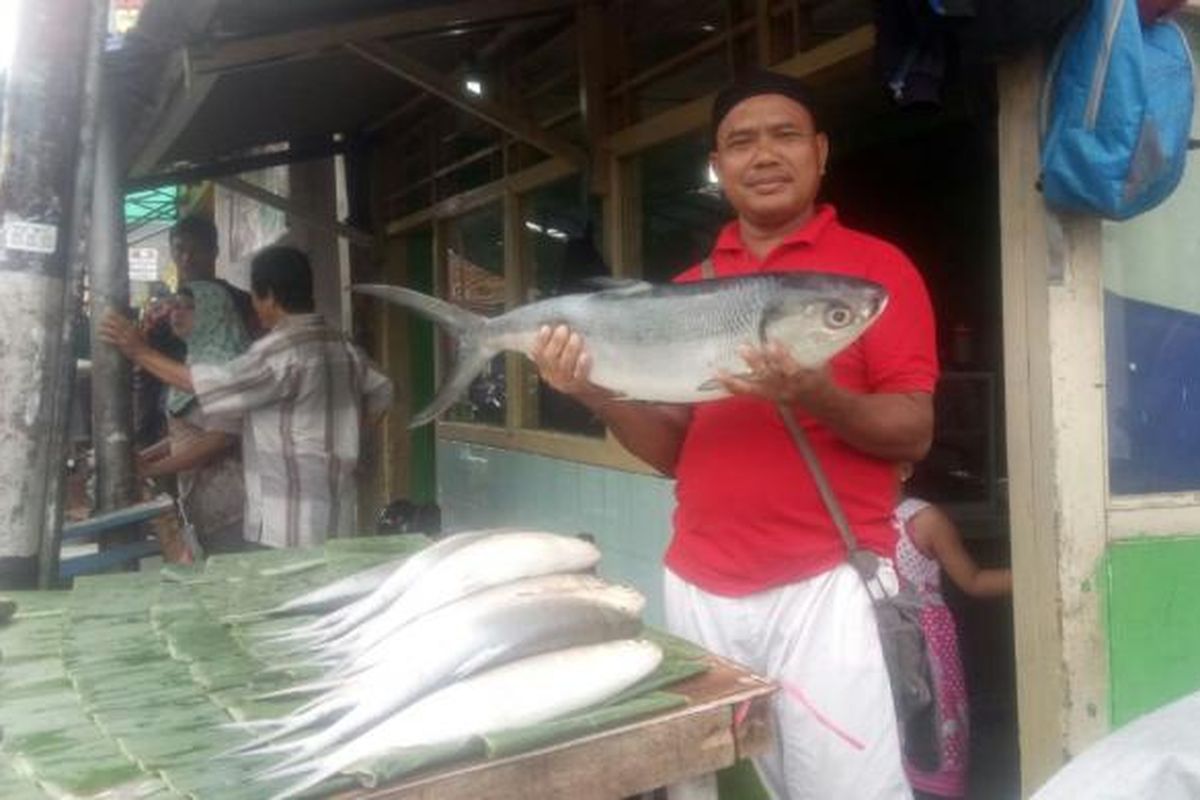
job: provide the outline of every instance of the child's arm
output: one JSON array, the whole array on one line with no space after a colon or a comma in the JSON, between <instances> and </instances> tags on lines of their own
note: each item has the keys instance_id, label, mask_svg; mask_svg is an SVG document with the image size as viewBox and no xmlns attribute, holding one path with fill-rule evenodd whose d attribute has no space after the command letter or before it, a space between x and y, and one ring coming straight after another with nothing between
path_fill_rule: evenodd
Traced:
<instances>
[{"instance_id":1,"label":"child's arm","mask_svg":"<svg viewBox=\"0 0 1200 800\"><path fill-rule=\"evenodd\" d=\"M996 597L1011 593L1012 581L1010 569L981 569L966 550L956 526L940 509L930 506L915 516L911 523L918 529L918 539L938 562L949 577L964 593L974 597Z\"/></svg>"}]
</instances>

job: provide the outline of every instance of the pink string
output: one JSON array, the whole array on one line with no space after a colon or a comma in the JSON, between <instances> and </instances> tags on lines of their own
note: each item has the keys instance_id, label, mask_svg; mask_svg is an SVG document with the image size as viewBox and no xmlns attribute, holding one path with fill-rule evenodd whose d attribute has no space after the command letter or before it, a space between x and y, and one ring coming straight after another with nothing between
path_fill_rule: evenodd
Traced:
<instances>
[{"instance_id":1,"label":"pink string","mask_svg":"<svg viewBox=\"0 0 1200 800\"><path fill-rule=\"evenodd\" d=\"M804 693L798 686L781 680L780 685L789 696L801 704L814 716L817 721L857 750L864 750L866 745L843 730L835 723L823 714L812 704Z\"/></svg>"},{"instance_id":2,"label":"pink string","mask_svg":"<svg viewBox=\"0 0 1200 800\"><path fill-rule=\"evenodd\" d=\"M735 711L733 721L733 727L735 731L741 728L751 708L751 701L747 700L738 705Z\"/></svg>"}]
</instances>

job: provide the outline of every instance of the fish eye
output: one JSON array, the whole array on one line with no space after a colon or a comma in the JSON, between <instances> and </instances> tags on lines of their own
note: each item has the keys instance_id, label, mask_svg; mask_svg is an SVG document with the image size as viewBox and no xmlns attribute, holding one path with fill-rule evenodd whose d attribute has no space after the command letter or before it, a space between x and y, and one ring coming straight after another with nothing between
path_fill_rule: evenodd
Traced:
<instances>
[{"instance_id":1,"label":"fish eye","mask_svg":"<svg viewBox=\"0 0 1200 800\"><path fill-rule=\"evenodd\" d=\"M843 305L835 304L827 307L824 316L824 320L827 325L832 328L843 328L850 324L853 320L853 316L849 308Z\"/></svg>"}]
</instances>

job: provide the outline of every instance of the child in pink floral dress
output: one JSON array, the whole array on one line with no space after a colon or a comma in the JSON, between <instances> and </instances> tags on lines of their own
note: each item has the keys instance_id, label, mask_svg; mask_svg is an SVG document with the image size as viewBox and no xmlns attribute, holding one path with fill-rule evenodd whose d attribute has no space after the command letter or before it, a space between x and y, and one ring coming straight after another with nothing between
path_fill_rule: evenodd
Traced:
<instances>
[{"instance_id":1,"label":"child in pink floral dress","mask_svg":"<svg viewBox=\"0 0 1200 800\"><path fill-rule=\"evenodd\" d=\"M896 554L897 572L915 587L923 603L921 618L929 652L936 699L940 741L940 763L935 771L924 771L906 762L905 768L913 789L928 796L951 798L966 797L969 733L968 700L958 648L955 622L941 595L941 574L942 570L965 593L973 597L995 597L1011 593L1011 571L1007 569L981 569L966 551L955 524L938 508L922 500L908 497L893 512L899 535ZM911 473L911 467L901 470L905 480Z\"/></svg>"}]
</instances>

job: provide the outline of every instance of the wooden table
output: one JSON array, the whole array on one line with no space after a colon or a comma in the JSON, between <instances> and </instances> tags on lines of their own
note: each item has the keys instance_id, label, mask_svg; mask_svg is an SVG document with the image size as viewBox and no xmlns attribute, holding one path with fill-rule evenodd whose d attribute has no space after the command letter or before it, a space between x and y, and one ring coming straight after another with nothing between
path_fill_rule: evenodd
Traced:
<instances>
[{"instance_id":1,"label":"wooden table","mask_svg":"<svg viewBox=\"0 0 1200 800\"><path fill-rule=\"evenodd\" d=\"M733 663L710 654L710 670L667 689L688 698L688 706L595 734L508 758L470 763L374 790L344 796L368 800L528 800L566 798L570 800L606 800L630 797L672 784L684 783L689 800L716 799L715 771L766 751L772 737L768 700L776 686Z\"/></svg>"}]
</instances>

